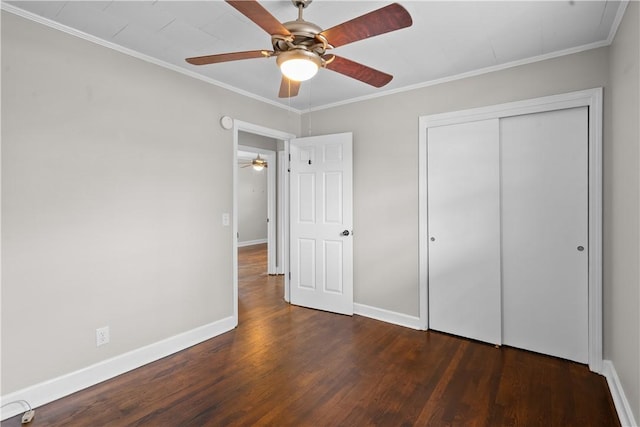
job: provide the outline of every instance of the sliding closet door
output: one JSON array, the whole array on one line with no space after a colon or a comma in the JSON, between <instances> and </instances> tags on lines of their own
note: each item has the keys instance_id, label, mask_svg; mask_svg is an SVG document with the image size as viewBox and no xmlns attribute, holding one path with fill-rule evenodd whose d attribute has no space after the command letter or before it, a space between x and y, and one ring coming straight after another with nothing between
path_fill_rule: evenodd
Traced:
<instances>
[{"instance_id":1,"label":"sliding closet door","mask_svg":"<svg viewBox=\"0 0 640 427\"><path fill-rule=\"evenodd\" d=\"M428 254L429 328L496 344L501 342L500 276L499 131L498 119L461 124L429 128L427 138L428 196L428 221L429 243Z\"/></svg>"},{"instance_id":2,"label":"sliding closet door","mask_svg":"<svg viewBox=\"0 0 640 427\"><path fill-rule=\"evenodd\" d=\"M588 109L583 107L507 118L500 120L502 192L503 344L585 363L588 361L588 159Z\"/></svg>"}]
</instances>

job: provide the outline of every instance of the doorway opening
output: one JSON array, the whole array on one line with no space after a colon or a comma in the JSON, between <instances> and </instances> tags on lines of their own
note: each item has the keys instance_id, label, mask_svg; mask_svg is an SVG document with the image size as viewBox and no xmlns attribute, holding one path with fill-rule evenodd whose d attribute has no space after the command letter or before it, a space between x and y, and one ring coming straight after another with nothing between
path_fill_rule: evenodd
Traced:
<instances>
[{"instance_id":1,"label":"doorway opening","mask_svg":"<svg viewBox=\"0 0 640 427\"><path fill-rule=\"evenodd\" d=\"M278 274L277 266L282 264L282 260L278 258L276 199L277 199L276 182L276 151L244 145L238 145L237 156L238 167L237 172L238 227L236 237L239 247L266 244L267 252L267 273L271 275ZM263 142L252 135L251 139L257 141L275 145L276 141L265 138ZM240 141L246 140L248 134L241 133Z\"/></svg>"},{"instance_id":2,"label":"doorway opening","mask_svg":"<svg viewBox=\"0 0 640 427\"><path fill-rule=\"evenodd\" d=\"M238 251L241 244L248 243L262 244L263 237L253 237L250 233L255 232L247 228L242 231L241 219L251 221L251 215L241 218L239 199L241 188L240 176L250 167L244 168L248 156L250 161L258 156L265 161L267 166L261 172L263 176L255 175L255 181L246 186L243 191L248 191L259 189L260 178L266 176L266 217L262 214L263 220L257 219L260 214L253 217L253 221L263 221L262 225L266 224L267 234L267 273L272 275L283 274L287 271L287 227L286 202L288 183L284 159L288 140L294 138L295 135L241 121L235 119L233 131L233 236L233 285L234 317L236 325L238 324L238 301L239 297L238 288ZM255 195L262 197L264 195L260 193ZM239 160L244 160L240 165Z\"/></svg>"}]
</instances>

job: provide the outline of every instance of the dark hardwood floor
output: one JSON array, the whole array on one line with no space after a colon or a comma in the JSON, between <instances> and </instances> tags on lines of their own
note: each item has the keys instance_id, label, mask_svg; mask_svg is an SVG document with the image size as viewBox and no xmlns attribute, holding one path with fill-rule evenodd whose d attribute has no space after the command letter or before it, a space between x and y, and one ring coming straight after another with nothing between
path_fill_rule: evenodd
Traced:
<instances>
[{"instance_id":1,"label":"dark hardwood floor","mask_svg":"<svg viewBox=\"0 0 640 427\"><path fill-rule=\"evenodd\" d=\"M282 277L266 276L265 246L253 246L240 250L239 325L237 329L173 355L39 408L31 426L224 426L232 425L317 426L619 426L605 378L590 372L586 366L507 347L499 348L435 332L416 331L358 316L349 317L287 305L284 301ZM16 416L2 424L7 427L21 425Z\"/></svg>"}]
</instances>

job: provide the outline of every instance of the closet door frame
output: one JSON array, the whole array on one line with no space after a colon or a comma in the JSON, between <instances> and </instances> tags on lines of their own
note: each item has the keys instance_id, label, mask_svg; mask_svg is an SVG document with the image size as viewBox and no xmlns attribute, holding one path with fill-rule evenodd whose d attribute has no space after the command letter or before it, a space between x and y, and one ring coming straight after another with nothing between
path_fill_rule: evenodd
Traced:
<instances>
[{"instance_id":1,"label":"closet door frame","mask_svg":"<svg viewBox=\"0 0 640 427\"><path fill-rule=\"evenodd\" d=\"M602 149L603 91L601 87L591 89L465 110L423 116L419 118L419 301L419 322L422 329L428 330L428 223L427 200L427 130L431 127L463 123L473 121L504 118L519 115L530 114L579 107L589 107L588 114L589 161L588 190L589 197L588 214L589 252L588 271L589 359L588 364L591 371L602 374L602 207Z\"/></svg>"}]
</instances>

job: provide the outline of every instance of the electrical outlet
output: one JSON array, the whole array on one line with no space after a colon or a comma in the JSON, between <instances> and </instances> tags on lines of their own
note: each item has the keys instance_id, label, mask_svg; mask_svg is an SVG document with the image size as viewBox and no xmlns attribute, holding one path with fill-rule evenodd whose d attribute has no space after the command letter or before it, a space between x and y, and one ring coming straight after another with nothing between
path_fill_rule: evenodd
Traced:
<instances>
[{"instance_id":1,"label":"electrical outlet","mask_svg":"<svg viewBox=\"0 0 640 427\"><path fill-rule=\"evenodd\" d=\"M222 216L222 222L223 226L229 226L230 224L230 214L228 213L223 213Z\"/></svg>"},{"instance_id":2,"label":"electrical outlet","mask_svg":"<svg viewBox=\"0 0 640 427\"><path fill-rule=\"evenodd\" d=\"M110 335L109 328L110 327L106 326L101 328L96 329L96 346L101 346L107 344L110 340Z\"/></svg>"},{"instance_id":3,"label":"electrical outlet","mask_svg":"<svg viewBox=\"0 0 640 427\"><path fill-rule=\"evenodd\" d=\"M32 409L30 409L24 413L22 417L21 422L22 424L26 424L30 423L33 419L35 415L35 411Z\"/></svg>"}]
</instances>

